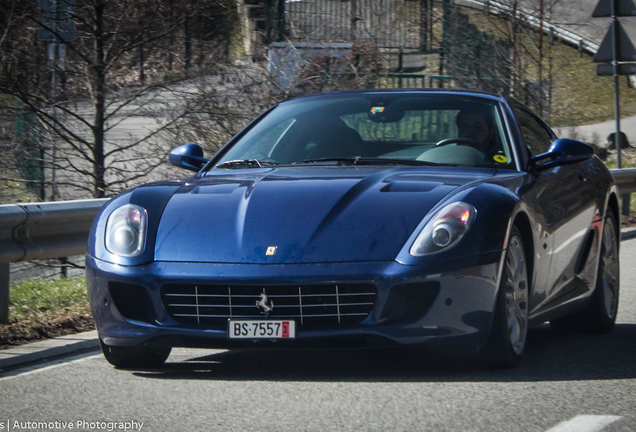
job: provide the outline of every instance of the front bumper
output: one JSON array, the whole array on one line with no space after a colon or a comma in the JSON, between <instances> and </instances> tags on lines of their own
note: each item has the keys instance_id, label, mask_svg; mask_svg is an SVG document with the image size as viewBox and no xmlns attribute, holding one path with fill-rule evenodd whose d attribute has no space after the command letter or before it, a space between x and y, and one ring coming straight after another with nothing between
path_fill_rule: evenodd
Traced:
<instances>
[{"instance_id":1,"label":"front bumper","mask_svg":"<svg viewBox=\"0 0 636 432\"><path fill-rule=\"evenodd\" d=\"M121 266L86 256L86 277L91 308L100 337L107 345L120 346L144 345L217 348L277 346L286 347L351 346L357 342L385 345L429 345L452 344L480 347L487 341L492 323L503 251L446 262L434 262L418 266L406 266L393 261L354 263L262 265L156 262L141 266ZM309 329L298 326L296 338L291 340L259 341L229 340L226 329L212 328L176 322L168 313L162 302L161 287L167 283L200 284L281 285L335 283L373 283L377 288L377 295L371 313L361 322L347 326ZM386 318L386 310L391 307L391 289L400 284L439 282L439 292L429 309L421 316L409 322L398 322ZM123 283L144 286L152 313L152 319L143 321L125 318L117 307L109 289L109 283Z\"/></svg>"}]
</instances>

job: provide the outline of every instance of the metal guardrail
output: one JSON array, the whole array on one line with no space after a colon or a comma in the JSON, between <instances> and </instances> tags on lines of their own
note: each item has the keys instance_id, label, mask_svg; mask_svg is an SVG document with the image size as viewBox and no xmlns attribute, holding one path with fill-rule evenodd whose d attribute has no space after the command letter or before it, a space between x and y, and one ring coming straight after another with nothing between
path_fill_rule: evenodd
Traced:
<instances>
[{"instance_id":1,"label":"metal guardrail","mask_svg":"<svg viewBox=\"0 0 636 432\"><path fill-rule=\"evenodd\" d=\"M610 171L616 182L621 194L628 194L636 192L636 168L629 168L627 169L614 169L610 170Z\"/></svg>"},{"instance_id":2,"label":"metal guardrail","mask_svg":"<svg viewBox=\"0 0 636 432\"><path fill-rule=\"evenodd\" d=\"M20 204L0 205L0 324L8 323L9 287L9 263L14 262L66 257L84 254L86 250L88 234L95 216L108 199L86 200Z\"/></svg>"},{"instance_id":3,"label":"metal guardrail","mask_svg":"<svg viewBox=\"0 0 636 432\"><path fill-rule=\"evenodd\" d=\"M636 192L636 168L629 169L616 169L610 170L622 195L622 203L621 214L624 216L629 216L631 204L631 193Z\"/></svg>"},{"instance_id":4,"label":"metal guardrail","mask_svg":"<svg viewBox=\"0 0 636 432\"><path fill-rule=\"evenodd\" d=\"M85 253L88 234L95 216L108 199L86 200L0 205L0 263L4 263L54 258L78 255Z\"/></svg>"}]
</instances>

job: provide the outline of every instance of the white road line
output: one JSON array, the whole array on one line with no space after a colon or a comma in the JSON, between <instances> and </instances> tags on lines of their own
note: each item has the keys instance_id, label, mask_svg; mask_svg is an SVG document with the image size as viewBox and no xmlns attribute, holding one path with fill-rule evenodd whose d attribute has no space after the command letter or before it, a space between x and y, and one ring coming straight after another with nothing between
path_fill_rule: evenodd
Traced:
<instances>
[{"instance_id":1,"label":"white road line","mask_svg":"<svg viewBox=\"0 0 636 432\"><path fill-rule=\"evenodd\" d=\"M86 353L78 356L73 357L54 361L54 364L47 366L43 367L33 366L8 372L5 376L0 376L0 382L30 375L42 372L73 363L81 362L87 360L102 357L102 354L97 354L86 356Z\"/></svg>"},{"instance_id":2,"label":"white road line","mask_svg":"<svg viewBox=\"0 0 636 432\"><path fill-rule=\"evenodd\" d=\"M607 416L585 415L581 415L575 417L568 421L563 422L545 432L598 432L600 431L610 424L622 418L619 416Z\"/></svg>"}]
</instances>

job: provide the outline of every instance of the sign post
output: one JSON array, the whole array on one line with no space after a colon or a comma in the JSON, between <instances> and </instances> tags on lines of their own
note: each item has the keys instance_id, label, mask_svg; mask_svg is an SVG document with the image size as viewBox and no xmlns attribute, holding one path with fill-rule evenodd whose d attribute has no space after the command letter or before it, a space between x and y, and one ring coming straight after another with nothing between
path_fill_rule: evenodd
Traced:
<instances>
[{"instance_id":1,"label":"sign post","mask_svg":"<svg viewBox=\"0 0 636 432\"><path fill-rule=\"evenodd\" d=\"M621 136L620 127L620 114L619 93L620 95L618 68L618 37L620 29L616 14L618 0L612 0L611 5L612 27L609 29L612 33L612 50L613 58L612 62L614 79L615 103L616 129L615 139L614 139L617 152L617 168L621 169L621 153L620 140Z\"/></svg>"}]
</instances>

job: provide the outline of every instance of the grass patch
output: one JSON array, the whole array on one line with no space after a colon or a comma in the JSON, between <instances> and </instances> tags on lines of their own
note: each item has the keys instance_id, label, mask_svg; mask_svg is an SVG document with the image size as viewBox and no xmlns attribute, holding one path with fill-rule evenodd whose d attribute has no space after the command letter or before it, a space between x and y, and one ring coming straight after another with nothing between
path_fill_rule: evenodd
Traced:
<instances>
[{"instance_id":1,"label":"grass patch","mask_svg":"<svg viewBox=\"0 0 636 432\"><path fill-rule=\"evenodd\" d=\"M0 204L8 204L32 202L38 202L38 196L28 190L25 182L19 182L14 180L10 180L2 177L10 172L7 168L0 177Z\"/></svg>"},{"instance_id":2,"label":"grass patch","mask_svg":"<svg viewBox=\"0 0 636 432\"><path fill-rule=\"evenodd\" d=\"M86 286L84 277L75 279L37 280L23 282L10 287L10 300L9 311L10 321L8 325L0 325L0 348L12 345L17 345L35 340L49 338L77 332L90 330L94 328L88 300Z\"/></svg>"},{"instance_id":3,"label":"grass patch","mask_svg":"<svg viewBox=\"0 0 636 432\"><path fill-rule=\"evenodd\" d=\"M600 77L596 75L596 65L588 55L579 58L577 51L559 44L556 48L555 62L558 74L555 78L555 87L552 125L556 127L563 126L590 124L611 120L615 117L614 106L614 77ZM626 77L620 77L619 82L621 113L623 117L632 115L636 113L636 90L629 88Z\"/></svg>"},{"instance_id":4,"label":"grass patch","mask_svg":"<svg viewBox=\"0 0 636 432\"><path fill-rule=\"evenodd\" d=\"M613 77L600 77L596 75L596 65L590 56L585 54L580 56L577 49L563 44L557 40L551 45L548 36L543 38L544 50L542 78L544 82L544 89L548 90L548 79L552 77L552 107L544 107L542 116L553 127L575 126L603 122L614 118L614 100ZM525 29L518 34L519 51L522 58L520 66L522 81L538 82L539 73L538 60L539 33ZM500 38L506 38L507 23L495 15L486 16L481 12L465 8L462 12L468 14L471 21L481 30ZM620 77L619 83L621 115L628 116L636 114L636 90L629 87L626 77ZM531 107L538 112L537 107Z\"/></svg>"},{"instance_id":5,"label":"grass patch","mask_svg":"<svg viewBox=\"0 0 636 432\"><path fill-rule=\"evenodd\" d=\"M25 281L10 287L10 317L26 317L30 316L37 317L44 315L49 316L74 311L85 311L89 310L86 285L84 277L76 279L40 280Z\"/></svg>"}]
</instances>

